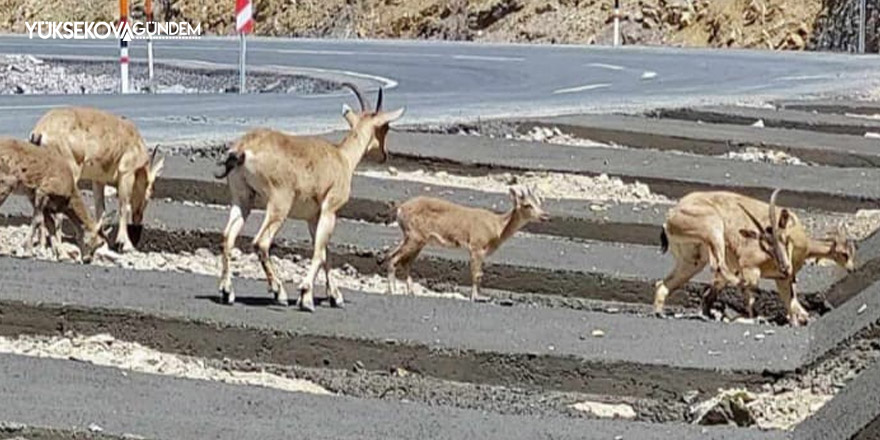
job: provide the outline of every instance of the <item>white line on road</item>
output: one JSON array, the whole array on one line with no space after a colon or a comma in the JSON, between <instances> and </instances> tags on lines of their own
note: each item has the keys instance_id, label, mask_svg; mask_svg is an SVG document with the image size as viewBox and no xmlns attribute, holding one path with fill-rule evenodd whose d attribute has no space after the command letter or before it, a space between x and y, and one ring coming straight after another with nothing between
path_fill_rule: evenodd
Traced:
<instances>
[{"instance_id":1,"label":"white line on road","mask_svg":"<svg viewBox=\"0 0 880 440\"><path fill-rule=\"evenodd\" d=\"M261 49L264 51L271 51L281 53L307 55L321 55L344 56L365 56L388 57L402 57L425 58L438 58L444 55L427 53L397 52L356 51L322 50L296 49Z\"/></svg>"},{"instance_id":2,"label":"white line on road","mask_svg":"<svg viewBox=\"0 0 880 440\"><path fill-rule=\"evenodd\" d=\"M616 65L600 63L591 63L587 66L611 70L619 71L627 69L625 67Z\"/></svg>"},{"instance_id":3,"label":"white line on road","mask_svg":"<svg viewBox=\"0 0 880 440\"><path fill-rule=\"evenodd\" d=\"M832 79L837 77L834 75L829 75L826 74L822 75L812 75L790 76L786 76L775 78L775 81L797 81L819 79Z\"/></svg>"},{"instance_id":4,"label":"white line on road","mask_svg":"<svg viewBox=\"0 0 880 440\"><path fill-rule=\"evenodd\" d=\"M599 84L593 84L575 87L555 90L552 94L562 94L573 93L591 90L610 87L612 85L609 83L601 83Z\"/></svg>"},{"instance_id":5,"label":"white line on road","mask_svg":"<svg viewBox=\"0 0 880 440\"><path fill-rule=\"evenodd\" d=\"M65 106L61 104L44 104L42 105L24 105L4 106L0 106L0 111L5 110L18 110L39 109L47 109Z\"/></svg>"},{"instance_id":6,"label":"white line on road","mask_svg":"<svg viewBox=\"0 0 880 440\"><path fill-rule=\"evenodd\" d=\"M524 58L512 57L490 56L463 55L454 55L452 59L463 60L475 60L490 61L513 62L520 62L524 61Z\"/></svg>"},{"instance_id":7,"label":"white line on road","mask_svg":"<svg viewBox=\"0 0 880 440\"><path fill-rule=\"evenodd\" d=\"M398 82L393 79L376 75L344 70L327 69L307 67L272 65L267 65L258 67L263 68L267 68L279 70L287 69L296 72L307 72L333 74L347 76L375 81L380 83L382 88L391 89L398 87ZM330 96L328 95L319 95L322 96Z\"/></svg>"}]
</instances>

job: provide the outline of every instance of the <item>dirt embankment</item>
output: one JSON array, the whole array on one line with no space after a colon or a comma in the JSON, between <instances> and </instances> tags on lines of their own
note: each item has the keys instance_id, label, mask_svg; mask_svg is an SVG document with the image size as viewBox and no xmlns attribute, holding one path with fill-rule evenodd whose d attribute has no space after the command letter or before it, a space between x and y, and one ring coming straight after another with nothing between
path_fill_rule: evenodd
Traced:
<instances>
[{"instance_id":1,"label":"dirt embankment","mask_svg":"<svg viewBox=\"0 0 880 440\"><path fill-rule=\"evenodd\" d=\"M556 43L609 43L612 37L611 22L613 0L256 0L257 33L264 35L351 38L401 38ZM845 49L850 36L854 0L622 0L622 30L625 43L666 44L692 46L800 49L811 47ZM0 31L25 32L25 21L48 20L113 20L117 13L115 2L60 0L49 2L38 0L0 0ZM156 0L157 20L187 21L201 24L203 30L215 34L230 34L233 30L233 5L227 2L208 2L201 0ZM136 1L133 6L133 17L142 16L142 2Z\"/></svg>"}]
</instances>

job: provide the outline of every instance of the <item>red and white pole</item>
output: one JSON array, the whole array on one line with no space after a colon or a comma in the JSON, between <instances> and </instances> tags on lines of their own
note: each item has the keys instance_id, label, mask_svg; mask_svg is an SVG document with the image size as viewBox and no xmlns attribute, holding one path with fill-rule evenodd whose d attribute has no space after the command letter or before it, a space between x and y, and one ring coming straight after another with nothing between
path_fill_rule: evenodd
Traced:
<instances>
[{"instance_id":1,"label":"red and white pole","mask_svg":"<svg viewBox=\"0 0 880 440\"><path fill-rule=\"evenodd\" d=\"M128 32L123 32L120 39L120 63L121 85L121 93L128 93L129 89L129 57L128 46L130 35ZM119 4L120 8L120 24L124 30L128 20L128 0L120 0Z\"/></svg>"},{"instance_id":2,"label":"red and white pole","mask_svg":"<svg viewBox=\"0 0 880 440\"><path fill-rule=\"evenodd\" d=\"M254 24L253 15L253 9L251 0L236 0L235 14L236 20L236 30L239 34L240 38L240 61L239 65L240 69L239 94L244 94L246 91L245 69L246 51L246 40L245 36L253 31Z\"/></svg>"},{"instance_id":3,"label":"red and white pole","mask_svg":"<svg viewBox=\"0 0 880 440\"><path fill-rule=\"evenodd\" d=\"M145 0L145 13L147 24L147 44L148 66L148 73L150 88L152 91L153 87L154 74L153 55L153 44L150 29L150 27L153 22L152 0Z\"/></svg>"}]
</instances>

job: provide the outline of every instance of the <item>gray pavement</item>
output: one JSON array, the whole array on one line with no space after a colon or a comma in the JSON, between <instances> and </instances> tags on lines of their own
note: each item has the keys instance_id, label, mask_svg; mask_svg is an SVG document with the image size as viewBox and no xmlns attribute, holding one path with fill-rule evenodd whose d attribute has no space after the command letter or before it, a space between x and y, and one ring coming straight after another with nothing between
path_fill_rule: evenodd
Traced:
<instances>
[{"instance_id":1,"label":"gray pavement","mask_svg":"<svg viewBox=\"0 0 880 440\"><path fill-rule=\"evenodd\" d=\"M871 168L847 169L832 167L802 167L746 162L694 155L674 155L664 151L633 149L603 148L589 148L481 137L402 133L395 133L389 140L391 152L408 156L414 159L450 161L465 168L482 167L484 171L495 167L526 170L543 170L595 175L602 173L648 183L655 192L677 197L697 189L722 188L736 190L749 195L768 198L772 188L781 188L780 203L788 206L839 211L852 211L858 208L880 208L880 170ZM591 116L571 117L573 121L580 121Z\"/></svg>"},{"instance_id":2,"label":"gray pavement","mask_svg":"<svg viewBox=\"0 0 880 440\"><path fill-rule=\"evenodd\" d=\"M854 379L829 402L823 406L820 410L796 427L792 433L792 440L803 440L852 439L880 413L880 363L875 362ZM869 436L860 437L860 439L877 438Z\"/></svg>"},{"instance_id":3,"label":"gray pavement","mask_svg":"<svg viewBox=\"0 0 880 440\"><path fill-rule=\"evenodd\" d=\"M432 42L278 39L250 38L247 61L252 68L266 68L347 78L371 84L388 86L387 106L407 105L406 123L437 122L482 118L551 115L601 110L629 110L711 103L730 103L745 99L785 99L816 92L853 92L876 80L880 59L839 54L628 47L618 49L590 46L541 46ZM138 124L149 142L227 140L254 126L265 125L292 131L312 132L345 126L338 109L344 96L298 97L263 94L258 95L52 96L7 96L0 108L0 133L24 137L42 113L51 107L70 104L96 106L130 117ZM239 46L235 38L205 38L198 40L156 42L156 60L235 68ZM0 37L0 53L23 53L39 56L81 56L117 60L118 42L106 40L41 40L9 35ZM134 62L145 59L145 44L137 40L130 49ZM642 79L646 72L657 74L651 79Z\"/></svg>"},{"instance_id":4,"label":"gray pavement","mask_svg":"<svg viewBox=\"0 0 880 440\"><path fill-rule=\"evenodd\" d=\"M692 121L701 121L705 123L751 125L761 120L765 127L793 129L864 137L866 133L880 133L880 120L873 118L849 116L841 114L833 114L762 107L722 106L707 106L690 108L660 109L650 114L662 118ZM863 143L863 140L850 139L851 142ZM802 133L792 133L797 137L802 137ZM836 139L827 137L826 141ZM879 151L880 143L876 143ZM819 143L818 139L813 143Z\"/></svg>"},{"instance_id":5,"label":"gray pavement","mask_svg":"<svg viewBox=\"0 0 880 440\"><path fill-rule=\"evenodd\" d=\"M675 264L671 255L661 255L658 246L651 246L595 241L571 241L540 235L517 234L509 240L486 260L484 287L532 293L540 293L649 304L653 301L653 283L667 275ZM218 249L228 213L225 209L199 207L156 201L149 206L147 225L153 230L161 230L173 234L167 240L150 238L150 230L145 235L145 249L160 251L194 250L199 247ZM373 256L374 264L360 266L361 272L385 274L376 260L403 238L398 227L346 220L340 220L331 239L331 247L336 253L348 256L369 254ZM459 282L470 287L467 252L461 250L427 247L413 269L414 276L434 280ZM799 291L804 294L822 293L839 280L840 275L832 268L811 265L803 268L799 275ZM303 221L288 220L276 237L276 242L304 250L310 256L311 240ZM0 210L4 214L26 219L32 210L23 198L11 198ZM249 242L258 230L263 218L262 211L250 216L242 231L242 237ZM712 280L707 270L694 278L695 282L707 284ZM671 304L681 303L685 294L675 294L670 297ZM775 291L775 283L763 280L760 287ZM212 234L207 237L187 237L188 231Z\"/></svg>"},{"instance_id":6,"label":"gray pavement","mask_svg":"<svg viewBox=\"0 0 880 440\"><path fill-rule=\"evenodd\" d=\"M321 307L313 314L257 306L231 307L220 305L209 299L216 296L216 281L214 277L163 272L149 272L0 258L1 301L19 301L29 304L62 304L79 308L124 310L189 321L212 322L225 326L272 330L296 335L378 341L391 340L439 349L530 355L607 363L622 362L656 366L734 372L790 371L800 366L808 352L808 328L787 328L655 319L547 308L506 307L462 301L346 292L348 305L344 311ZM237 296L246 303L267 296L265 282L235 280ZM772 327L776 333L761 340L756 340L743 332L753 332ZM606 335L600 339L589 335L595 329L602 329Z\"/></svg>"},{"instance_id":7,"label":"gray pavement","mask_svg":"<svg viewBox=\"0 0 880 440\"><path fill-rule=\"evenodd\" d=\"M821 164L851 167L880 167L880 141L859 136L824 133L808 130L796 130L768 127L762 128L729 124L702 124L695 121L674 120L620 115L577 115L552 118L537 119L535 123L557 127L580 137L627 146L665 150L674 150L705 154L717 155L751 146L785 151L804 160ZM742 113L759 113L761 110L738 110Z\"/></svg>"},{"instance_id":8,"label":"gray pavement","mask_svg":"<svg viewBox=\"0 0 880 440\"><path fill-rule=\"evenodd\" d=\"M302 438L337 440L343 439L382 440L393 438L446 439L610 439L614 438L671 440L688 439L749 440L786 438L781 433L767 433L752 429L710 428L696 426L566 418L537 418L498 415L476 411L381 400L356 399L338 396L320 396L269 389L128 372L71 361L0 355L0 393L8 404L0 405L0 420L31 425L84 430L92 423L102 427L105 433L120 435L127 434L164 440L206 438L221 440Z\"/></svg>"},{"instance_id":9,"label":"gray pavement","mask_svg":"<svg viewBox=\"0 0 880 440\"><path fill-rule=\"evenodd\" d=\"M580 238L648 244L659 243L660 225L664 222L666 206L635 203L609 204L606 210L598 211L591 209L592 203L586 200L546 198L544 202L545 208L554 216L548 224L530 224L525 230L533 232ZM374 222L394 222L394 206L416 196L425 195L444 198L458 203L491 209L499 212L510 208L510 196L506 193L494 193L458 187L432 185L411 181L384 179L355 175L352 184L352 198L341 211L343 217ZM225 180L217 180L213 176L217 169L214 161L203 159L188 160L178 156L166 157L165 167L156 187L155 197L224 205L230 202ZM362 164L362 168L375 168L375 164Z\"/></svg>"}]
</instances>

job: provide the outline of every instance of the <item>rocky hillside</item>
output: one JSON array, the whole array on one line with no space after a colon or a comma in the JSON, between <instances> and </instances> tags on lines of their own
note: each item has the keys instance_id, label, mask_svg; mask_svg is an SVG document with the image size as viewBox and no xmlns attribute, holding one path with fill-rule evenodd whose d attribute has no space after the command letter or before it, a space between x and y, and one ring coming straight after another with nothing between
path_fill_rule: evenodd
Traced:
<instances>
[{"instance_id":1,"label":"rocky hillside","mask_svg":"<svg viewBox=\"0 0 880 440\"><path fill-rule=\"evenodd\" d=\"M353 38L407 38L550 43L608 43L611 39L611 16L612 0L256 0L257 33L264 35ZM858 0L623 0L623 41L630 43L693 46L792 49L817 48L846 50L854 43L854 6ZM22 32L26 20L108 20L115 16L115 2L104 0L0 0L0 30ZM204 30L217 34L230 34L233 26L232 3L198 0L157 0L160 19L200 22ZM141 3L135 2L135 17ZM876 46L875 31L870 41Z\"/></svg>"}]
</instances>

